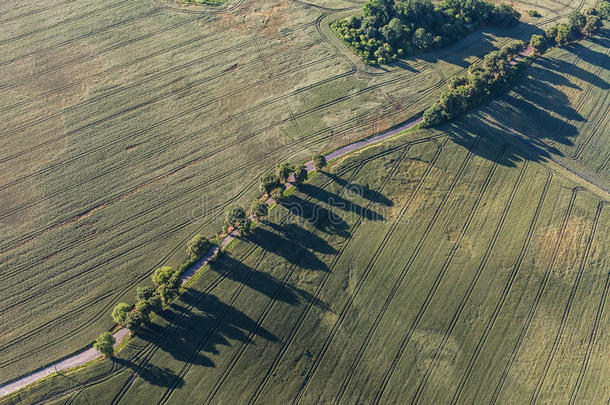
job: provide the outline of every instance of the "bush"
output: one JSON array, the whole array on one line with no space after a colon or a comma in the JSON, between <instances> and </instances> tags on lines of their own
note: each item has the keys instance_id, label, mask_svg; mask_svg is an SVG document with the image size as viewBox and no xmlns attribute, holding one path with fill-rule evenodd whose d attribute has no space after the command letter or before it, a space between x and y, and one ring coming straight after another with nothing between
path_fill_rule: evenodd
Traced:
<instances>
[{"instance_id":1,"label":"bush","mask_svg":"<svg viewBox=\"0 0 610 405\"><path fill-rule=\"evenodd\" d=\"M279 186L280 182L276 175L272 173L268 173L264 175L259 179L259 187L261 192L266 193L270 193L270 191Z\"/></svg>"},{"instance_id":2,"label":"bush","mask_svg":"<svg viewBox=\"0 0 610 405\"><path fill-rule=\"evenodd\" d=\"M114 321L118 324L124 324L126 320L127 316L131 309L130 305L126 303L118 303L114 308L112 312L112 317Z\"/></svg>"},{"instance_id":3,"label":"bush","mask_svg":"<svg viewBox=\"0 0 610 405\"><path fill-rule=\"evenodd\" d=\"M100 335L96 340L94 344L94 348L104 355L107 358L111 358L114 354L114 345L116 342L114 336L109 332L105 332Z\"/></svg>"},{"instance_id":4,"label":"bush","mask_svg":"<svg viewBox=\"0 0 610 405\"><path fill-rule=\"evenodd\" d=\"M276 175L280 182L285 184L288 180L293 171L293 166L291 163L287 162L283 162L276 165Z\"/></svg>"},{"instance_id":5,"label":"bush","mask_svg":"<svg viewBox=\"0 0 610 405\"><path fill-rule=\"evenodd\" d=\"M250 213L255 219L259 220L264 217L268 215L268 205L263 202L257 199L251 203L250 208Z\"/></svg>"},{"instance_id":6,"label":"bush","mask_svg":"<svg viewBox=\"0 0 610 405\"><path fill-rule=\"evenodd\" d=\"M197 259L204 255L212 246L208 239L201 235L202 234L197 234L187 243L186 248L187 253L190 258L195 258Z\"/></svg>"},{"instance_id":7,"label":"bush","mask_svg":"<svg viewBox=\"0 0 610 405\"><path fill-rule=\"evenodd\" d=\"M321 171L327 164L327 162L325 156L321 154L315 154L313 157L313 164L316 171Z\"/></svg>"},{"instance_id":8,"label":"bush","mask_svg":"<svg viewBox=\"0 0 610 405\"><path fill-rule=\"evenodd\" d=\"M155 286L159 286L167 283L176 272L175 269L169 266L164 266L155 270L154 274L152 276L152 280Z\"/></svg>"},{"instance_id":9,"label":"bush","mask_svg":"<svg viewBox=\"0 0 610 405\"><path fill-rule=\"evenodd\" d=\"M230 206L225 212L225 225L237 227L242 224L246 217L246 213L244 209L240 207L234 206Z\"/></svg>"},{"instance_id":10,"label":"bush","mask_svg":"<svg viewBox=\"0 0 610 405\"><path fill-rule=\"evenodd\" d=\"M538 18L542 16L541 15L537 10L528 10L527 13L532 17Z\"/></svg>"},{"instance_id":11,"label":"bush","mask_svg":"<svg viewBox=\"0 0 610 405\"><path fill-rule=\"evenodd\" d=\"M294 169L294 184L297 186L301 185L303 182L307 180L308 174L305 164L298 164Z\"/></svg>"}]
</instances>

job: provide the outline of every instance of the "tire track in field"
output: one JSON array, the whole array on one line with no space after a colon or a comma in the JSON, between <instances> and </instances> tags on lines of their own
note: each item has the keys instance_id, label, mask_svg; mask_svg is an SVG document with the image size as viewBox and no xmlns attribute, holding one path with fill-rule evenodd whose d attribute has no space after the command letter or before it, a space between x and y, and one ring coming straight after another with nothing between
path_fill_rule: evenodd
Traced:
<instances>
[{"instance_id":1,"label":"tire track in field","mask_svg":"<svg viewBox=\"0 0 610 405\"><path fill-rule=\"evenodd\" d=\"M82 108L114 95L137 88L149 82L158 82L163 76L172 74L182 69L189 68L232 51L242 51L256 41L252 39L215 51L180 64L148 75L136 82L116 87L109 91L64 108L59 112L36 119L14 128L9 132L3 133L2 137L22 132L22 130L56 117L61 116L68 112ZM60 94L69 88L89 82L94 77L106 76L121 69L132 66L157 56L159 56L197 42L203 39L209 39L208 35L189 39L169 48L148 54L132 61L117 65L103 71L52 90L37 96L30 97L8 106L0 108L0 112L6 111L41 100L53 95ZM283 38L296 30L304 30L315 23L303 23L285 32L262 37L267 41ZM324 40L316 39L303 46L294 48L301 52L308 46L316 45ZM271 48L270 56L275 56L285 51L278 50ZM241 69L254 63L253 62L238 65ZM233 73L230 69L221 73L228 74ZM212 78L218 78L224 76L220 74ZM248 56L245 53L238 56ZM290 50L289 54L296 50Z\"/></svg>"},{"instance_id":2,"label":"tire track in field","mask_svg":"<svg viewBox=\"0 0 610 405\"><path fill-rule=\"evenodd\" d=\"M553 173L547 167L547 179L544 187L542 191L541 196L531 222L523 245L513 268L496 306L472 355L463 374L450 404L456 404L459 400L464 387L471 373L475 363L482 349L483 348L504 304L522 264L529 247L532 237L537 226L539 216L546 198L547 193L553 178Z\"/></svg>"},{"instance_id":3,"label":"tire track in field","mask_svg":"<svg viewBox=\"0 0 610 405\"><path fill-rule=\"evenodd\" d=\"M441 355L444 350L463 311L473 292L483 271L487 268L487 264L502 230L507 216L513 204L514 199L523 181L527 169L530 162L526 160L514 185L506 205L495 228L491 241L488 245L481 261L470 284L445 332L442 340L433 357L432 361L424 374L424 376L417 389L411 403L418 403L421 397L432 372L438 364Z\"/></svg>"},{"instance_id":4,"label":"tire track in field","mask_svg":"<svg viewBox=\"0 0 610 405\"><path fill-rule=\"evenodd\" d=\"M313 296L306 305L299 315L297 322L293 327L287 338L283 339L284 342L280 351L266 375L271 375L273 370L282 357L292 340L315 301L319 300L319 294L324 287L332 272L334 267L353 238L363 220L360 216L353 227L353 229L347 241L342 244L338 254L334 257L328 270L324 275L321 282ZM241 356L250 342L245 342L240 348L241 352L234 356L231 362L208 396L205 402L207 404L211 402L226 380L241 357ZM381 192L396 172L398 168L407 155L410 149L413 145L430 141L429 139L410 142L404 146L404 150L394 166L375 192ZM267 316L271 311L277 300L274 300L269 307L268 312L263 318L259 320L258 324L262 325ZM374 204L371 200L364 209L368 209ZM256 391L261 392L261 383ZM367 159L362 163L364 164L373 159ZM379 158L376 155L375 159ZM263 381L267 380L266 377Z\"/></svg>"},{"instance_id":5,"label":"tire track in field","mask_svg":"<svg viewBox=\"0 0 610 405\"><path fill-rule=\"evenodd\" d=\"M608 272L599 304L597 310L595 319L591 333L588 340L586 353L580 368L577 380L572 390L570 397L569 404L572 405L576 402L583 381L587 371L588 366L597 337L599 328L605 307L606 299L608 295L608 291L610 290L610 272ZM607 203L599 203L603 205Z\"/></svg>"},{"instance_id":6,"label":"tire track in field","mask_svg":"<svg viewBox=\"0 0 610 405\"><path fill-rule=\"evenodd\" d=\"M270 125L265 128L213 151L203 155L194 157L181 165L144 182L133 186L128 190L120 192L117 196L101 201L97 202L89 208L83 211L84 212L101 205L110 203L115 200L133 192L145 185L157 181L174 173L191 164L211 157L243 142L259 133L266 131L290 121L290 116ZM97 176L89 178L83 183L73 184L41 198L27 203L7 211L0 215L1 218L14 214L19 211L36 205L57 195L61 195L71 190L77 189L84 184L98 179L115 171L124 169L123 166L116 166L100 173ZM0 251L4 252L16 243L22 243L58 226L74 217L72 214L69 218L59 219L52 224L41 230L34 231L29 234L20 236L18 240L7 241L0 247ZM294 117L298 118L327 107L347 100L361 94L352 94L312 108L294 115ZM283 147L278 150L282 150L302 142L315 136L328 132L328 128L326 128ZM442 85L442 82L424 91L422 94L428 94ZM145 157L151 157L160 151L153 150L146 154ZM219 127L226 122L221 122L204 130L210 130L216 127ZM165 147L167 150L171 146L178 143L181 138L174 141ZM216 177L216 181L220 180L232 172L228 172L220 177ZM157 168L161 168L167 166L166 162ZM208 183L199 185L202 187L208 185ZM389 83L386 82L379 85L386 85ZM236 117L234 116L227 120L231 120ZM358 119L362 117L356 117Z\"/></svg>"},{"instance_id":7,"label":"tire track in field","mask_svg":"<svg viewBox=\"0 0 610 405\"><path fill-rule=\"evenodd\" d=\"M122 296L129 288L145 279L155 267L157 267L162 264L165 259L161 259L156 265L152 267L148 273L145 273L134 279L123 288L117 292L117 296ZM112 303L108 303L106 307L99 311L88 323L93 323L109 309ZM127 251L114 256L110 261L114 261L119 259L124 255L141 247L142 246L137 246ZM72 331L71 331L69 335L76 334L87 325L83 325L83 326ZM187 224L187 223L178 225L168 232L172 232ZM30 353L19 356L21 358L26 358L31 356L33 352L28 352ZM166 258L170 256L182 246L182 244L176 247ZM20 359L14 359L6 363L12 364ZM64 337L55 341L55 343L60 340L65 340L70 336L64 336ZM43 346L52 346L53 344L49 343ZM242 192L242 193L246 191L248 187L246 187ZM39 347L39 351L43 350L43 347ZM94 267L89 270L90 272L96 268ZM80 275L77 275L71 278L77 278ZM231 202L229 200L225 205ZM183 241L184 243L188 238L188 237ZM339 133L335 135L341 135Z\"/></svg>"},{"instance_id":8,"label":"tire track in field","mask_svg":"<svg viewBox=\"0 0 610 405\"><path fill-rule=\"evenodd\" d=\"M21 55L16 56L11 59L0 61L0 66L6 66L18 61L40 53L51 51L73 43L114 29L136 21L141 20L159 13L161 10L157 8L154 8L143 13L129 17L117 22L111 24L102 28L61 42L44 48ZM0 88L4 89L7 85L2 85ZM181 24L188 22L193 22L191 21L183 21Z\"/></svg>"},{"instance_id":9,"label":"tire track in field","mask_svg":"<svg viewBox=\"0 0 610 405\"><path fill-rule=\"evenodd\" d=\"M139 372L152 358L154 354L160 346L150 343L152 346L149 354L147 354L143 361L134 372L129 380L123 386L119 392L115 396L111 404L116 404L120 402L135 380ZM204 338L207 343L207 339L211 336L211 332L213 332L217 329L216 325L221 323L224 318L224 315L220 320L215 323L212 331L204 336ZM225 275L229 273L227 271L224 275L220 275L215 279L217 280L214 288L222 282L225 278ZM289 212L278 222L282 224L291 217L293 213ZM357 165L349 165L344 168L340 173L344 173L357 167ZM321 185L320 190L321 190L328 186L333 180L329 179ZM201 341L200 341L197 346L194 352L195 354L200 351ZM247 283L247 281L245 281L240 288L240 292ZM305 201L311 200L315 196L308 196ZM252 252L258 249L258 246L254 246L251 250ZM206 296L214 289L209 289L204 295ZM240 258L238 262L242 262L246 259ZM184 311L185 314L190 314L190 310L188 311ZM263 257L266 252L264 252L263 256L261 256L259 264ZM237 298L237 296L234 296L233 303ZM254 272L250 272L250 275L254 274ZM227 306L232 306L232 304L227 304ZM186 367L186 363L182 368ZM198 299L197 303L201 302ZM172 383L176 385L176 382ZM169 339L170 335L166 340ZM175 379L178 380L178 377ZM190 365L188 368L190 369Z\"/></svg>"},{"instance_id":10,"label":"tire track in field","mask_svg":"<svg viewBox=\"0 0 610 405\"><path fill-rule=\"evenodd\" d=\"M19 15L8 18L9 19L0 20L0 24L4 24L6 23L15 21L19 19L27 17L44 12L49 11L55 8L68 4L72 4L74 2L71 0L66 0L68 1L63 1L48 7L35 10L32 10Z\"/></svg>"},{"instance_id":11,"label":"tire track in field","mask_svg":"<svg viewBox=\"0 0 610 405\"><path fill-rule=\"evenodd\" d=\"M610 153L609 153L604 160L600 166L596 169L596 173L599 174L601 173L608 164L610 161Z\"/></svg>"},{"instance_id":12,"label":"tire track in field","mask_svg":"<svg viewBox=\"0 0 610 405\"><path fill-rule=\"evenodd\" d=\"M73 23L82 19L100 14L104 12L128 3L130 0L122 0L108 5L107 5L98 9L92 10L77 16L71 17L42 28L24 33L13 37L0 40L0 46L9 43L16 41L51 30L65 24Z\"/></svg>"},{"instance_id":13,"label":"tire track in field","mask_svg":"<svg viewBox=\"0 0 610 405\"><path fill-rule=\"evenodd\" d=\"M377 316L374 321L349 368L335 399L336 404L340 403L347 389L356 370L360 364L362 358L379 324L383 318L397 291L400 287L405 278L410 266L406 265L402 270L399 276ZM443 143L438 150L433 160L426 170L418 185L408 200L403 206L398 215L398 222L402 219L418 193L426 178L430 170L436 161L444 145ZM411 257L408 263L412 261ZM448 139L447 136L445 143Z\"/></svg>"},{"instance_id":14,"label":"tire track in field","mask_svg":"<svg viewBox=\"0 0 610 405\"><path fill-rule=\"evenodd\" d=\"M253 340L277 301L286 285L300 264L308 248L304 247L302 252L295 264L292 265L285 275L280 284L269 301L261 314L255 322L256 326L240 346L236 353L232 356L231 360L215 384L203 403L208 405L218 392L247 348L249 344ZM163 394L157 404L159 405L166 404L176 388L175 383ZM354 170L348 184L357 176L366 162L362 160L355 171ZM176 380L178 382L180 377L184 377L190 369L190 363L188 367ZM404 152L397 161L395 168L399 166L404 156ZM346 188L344 187L339 195L341 197ZM318 229L315 229L314 236L318 234ZM205 342L201 347L205 347ZM325 273L329 274L330 270Z\"/></svg>"},{"instance_id":15,"label":"tire track in field","mask_svg":"<svg viewBox=\"0 0 610 405\"><path fill-rule=\"evenodd\" d=\"M509 359L504 369L491 400L489 404L495 404L502 389L509 372L513 364L534 316L542 296L558 255L560 246L565 234L565 230L571 216L575 199L580 188L577 187L572 190L572 195L563 220L559 236L555 245L551 261L548 266L533 302L531 306L525 323L518 337Z\"/></svg>"},{"instance_id":16,"label":"tire track in field","mask_svg":"<svg viewBox=\"0 0 610 405\"><path fill-rule=\"evenodd\" d=\"M551 348L543 369L542 373L539 378L535 389L529 401L530 405L536 404L547 375L555 356L562 339L564 331L571 309L576 294L585 268L587 264L592 245L601 213L604 206L604 202L599 202L596 213L590 230L586 248L582 259L580 263L576 277L569 295L567 303L562 315L561 321Z\"/></svg>"},{"instance_id":17,"label":"tire track in field","mask_svg":"<svg viewBox=\"0 0 610 405\"><path fill-rule=\"evenodd\" d=\"M249 404L253 404L257 401L269 382L270 378L274 373L278 365L290 347L294 338L298 333L304 321L313 305L313 301L310 301L303 312L299 316L296 323L291 330L284 343L280 351L276 356L271 366L268 370L249 401ZM448 139L448 135L444 140L442 144L437 144L437 152L428 165L410 199L410 202L419 191L437 160L445 145ZM334 258L331 264L329 273L333 270L341 256L351 241L351 237L346 243L342 245L338 256ZM330 274L325 277L320 285L317 289L314 295L314 299L318 299L327 282ZM359 227L362 221L361 217L356 224L355 232ZM415 141L408 146L411 146L421 142ZM436 139L430 139L433 141L436 143Z\"/></svg>"},{"instance_id":18,"label":"tire track in field","mask_svg":"<svg viewBox=\"0 0 610 405\"><path fill-rule=\"evenodd\" d=\"M298 404L303 398L304 394L308 387L331 343L336 335L360 290L364 284L372 268L376 263L380 253L384 250L388 240L392 237L393 233L396 228L397 222L395 222L380 242L374 254L355 287L353 293L348 297L347 301L341 311L336 322L327 338L323 344L321 349L313 364L309 370L302 385L293 400L293 404ZM479 138L477 137L469 149L467 156L463 161L449 189L452 190L465 169L473 154L474 147L478 144ZM442 207L448 198L449 192L445 196L441 205Z\"/></svg>"},{"instance_id":19,"label":"tire track in field","mask_svg":"<svg viewBox=\"0 0 610 405\"><path fill-rule=\"evenodd\" d=\"M462 238L467 232L479 206L495 173L498 163L505 153L507 146L503 144L491 168L488 173L480 191L471 209L467 218L460 231L460 235L453 245L434 282L417 314L399 347L390 366L384 375L382 382L376 394L374 403L379 403L398 364L404 353L413 334L418 327L427 309L448 269L461 245ZM455 178L443 200L440 207L442 209L447 201L464 169L467 165L463 165L460 169L460 173ZM421 243L418 243L418 252L429 233L430 226ZM432 225L437 221L439 210L437 209ZM471 158L473 149L468 152ZM411 260L409 267L413 262ZM478 142L479 138L474 141Z\"/></svg>"}]
</instances>

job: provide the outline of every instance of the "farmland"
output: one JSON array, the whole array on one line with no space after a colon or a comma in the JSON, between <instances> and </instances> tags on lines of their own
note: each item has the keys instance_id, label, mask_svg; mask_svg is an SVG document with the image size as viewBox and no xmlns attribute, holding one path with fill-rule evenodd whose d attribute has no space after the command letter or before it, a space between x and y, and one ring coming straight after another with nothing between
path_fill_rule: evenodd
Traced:
<instances>
[{"instance_id":1,"label":"farmland","mask_svg":"<svg viewBox=\"0 0 610 405\"><path fill-rule=\"evenodd\" d=\"M610 321L606 300L610 286L610 217L606 184L610 173L598 169L608 154L607 103L607 33L597 38L554 51L537 61L513 90L465 117L437 129L412 131L341 159L294 192L246 239L233 244L203 272L191 281L182 297L159 315L151 327L128 343L115 360L97 361L77 371L58 374L1 403L31 403L44 400L55 403L183 403L194 400L205 403L407 403L605 403L610 395L607 327Z\"/></svg>"},{"instance_id":2,"label":"farmland","mask_svg":"<svg viewBox=\"0 0 610 405\"><path fill-rule=\"evenodd\" d=\"M1 38L0 155L0 230L3 236L0 248L0 382L5 382L86 346L102 331L112 327L108 315L115 302L128 300L159 264L177 264L184 259L184 242L197 232L212 234L219 229L221 212L228 204L248 202L256 193L256 177L281 160L305 161L314 151L327 150L398 124L427 107L436 98L446 78L459 73L478 57L513 38L527 38L540 25L568 12L571 6L547 2L554 10L513 29L477 32L450 46L388 67L366 68L331 32L329 22L359 8L358 4L340 1L296 2L228 2L216 8L149 1L70 2L53 0L43 2L0 3Z\"/></svg>"},{"instance_id":3,"label":"farmland","mask_svg":"<svg viewBox=\"0 0 610 405\"><path fill-rule=\"evenodd\" d=\"M152 401L182 403L195 397L210 403L280 400L366 402L396 398L426 402L470 402L480 398L499 403L519 401L518 392L546 402L597 402L608 397L605 335L599 329L607 324L608 210L601 202L610 187L608 132L608 30L598 37L554 52L535 63L515 89L471 116L438 130L413 132L339 162L293 194L249 240L236 243L187 288L185 295L157 318L151 329L129 342L115 362L99 362L75 372L56 376L9 402L48 399L125 403ZM90 344L97 334L111 327L109 311L116 302L128 300L158 265L182 262L185 242L196 232L215 233L226 205L247 202L257 194L256 178L282 160L306 161L314 151L328 150L400 123L432 104L447 78L461 72L478 57L513 38L527 39L537 27L568 13L570 6L547 1L535 4L544 16L512 29L475 32L452 46L379 68L367 67L334 36L329 23L356 11L360 5L344 1L286 2L231 2L214 9L157 2L50 2L1 3L0 159L0 232L0 382L5 382ZM524 2L515 4L521 10L533 7Z\"/></svg>"}]
</instances>

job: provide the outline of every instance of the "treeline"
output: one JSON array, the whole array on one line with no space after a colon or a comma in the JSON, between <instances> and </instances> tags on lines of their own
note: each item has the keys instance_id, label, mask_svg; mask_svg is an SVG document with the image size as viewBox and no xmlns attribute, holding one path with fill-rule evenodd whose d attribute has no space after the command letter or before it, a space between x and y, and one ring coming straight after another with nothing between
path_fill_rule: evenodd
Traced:
<instances>
[{"instance_id":1,"label":"treeline","mask_svg":"<svg viewBox=\"0 0 610 405\"><path fill-rule=\"evenodd\" d=\"M507 4L494 5L484 0L444 0L436 6L429 0L369 0L363 5L362 16L353 16L334 22L332 26L338 36L351 46L365 62L372 65L386 63L454 42L472 32L484 24L501 27L509 27L518 23L520 14Z\"/></svg>"},{"instance_id":2,"label":"treeline","mask_svg":"<svg viewBox=\"0 0 610 405\"><path fill-rule=\"evenodd\" d=\"M195 235L186 245L187 260L177 269L169 266L163 266L155 270L151 278L153 285L140 287L137 290L135 307L123 302L117 304L114 308L111 315L115 323L128 329L131 334L136 334L145 326L150 323L152 315L159 312L180 294L180 288L182 284L182 274L199 260L226 236L237 229L240 236L244 237L250 234L255 221L259 221L267 215L269 208L266 200L271 197L277 204L284 199L285 185L289 181L297 187L307 180L308 172L304 164L294 165L288 162L278 163L275 173L264 174L259 180L260 191L264 194L260 198L254 199L247 210L238 206L230 206L225 211L224 221L222 232L217 235L214 243L200 234ZM113 356L115 340L111 332L104 332L94 342L94 348L109 358ZM317 154L312 157L315 170L320 170L327 165L324 155Z\"/></svg>"},{"instance_id":3,"label":"treeline","mask_svg":"<svg viewBox=\"0 0 610 405\"><path fill-rule=\"evenodd\" d=\"M474 64L470 66L466 77L456 77L448 80L448 89L443 92L436 103L423 113L422 127L429 127L453 119L485 101L494 93L506 87L526 65L515 59L527 45L522 41L516 41L502 49L491 52L484 57L482 64ZM549 46L562 46L586 36L594 35L602 26L602 18L607 19L610 11L610 5L609 1L603 1L594 8L587 10L586 15L576 11L570 14L567 23L560 23L548 29L544 35L532 35L529 44L534 54L542 54Z\"/></svg>"}]
</instances>

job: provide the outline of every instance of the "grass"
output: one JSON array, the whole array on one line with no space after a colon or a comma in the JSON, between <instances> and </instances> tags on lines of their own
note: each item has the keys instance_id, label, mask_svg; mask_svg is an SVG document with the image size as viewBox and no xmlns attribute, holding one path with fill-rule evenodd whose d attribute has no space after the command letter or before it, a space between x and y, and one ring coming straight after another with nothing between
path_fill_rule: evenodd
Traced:
<instances>
[{"instance_id":1,"label":"grass","mask_svg":"<svg viewBox=\"0 0 610 405\"><path fill-rule=\"evenodd\" d=\"M0 188L0 281L0 382L5 382L90 344L97 335L111 326L110 311L115 302L132 300L136 286L147 283L152 270L162 264L178 265L184 258L184 244L195 233L211 234L218 230L224 206L235 203L246 204L257 194L257 177L282 160L306 161L315 151L329 150L397 124L426 108L437 98L445 79L462 71L471 61L513 38L527 38L535 27L525 25L514 30L476 33L450 47L383 69L371 69L354 60L349 50L337 44L328 25L335 17L305 4L284 2L232 2L216 10L190 8L189 14L151 2L69 2L54 0L47 2L1 3L2 27L0 69L2 77L0 103L0 161L3 167ZM272 268L276 259L280 278L287 265L276 255L266 255L260 269ZM113 383L121 379L127 366L112 366ZM338 8L345 3L325 1L324 6ZM318 273L307 272L302 280L315 280ZM381 179L371 177L371 188ZM128 349L142 344L130 341ZM206 317L207 306L199 314Z\"/></svg>"}]
</instances>

